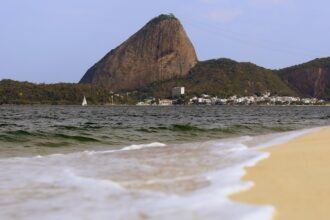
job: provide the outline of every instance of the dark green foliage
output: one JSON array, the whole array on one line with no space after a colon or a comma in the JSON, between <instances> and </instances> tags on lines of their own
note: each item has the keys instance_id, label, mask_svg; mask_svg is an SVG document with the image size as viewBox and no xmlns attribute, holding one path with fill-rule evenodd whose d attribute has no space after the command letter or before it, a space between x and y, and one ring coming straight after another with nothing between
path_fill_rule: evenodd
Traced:
<instances>
[{"instance_id":1,"label":"dark green foliage","mask_svg":"<svg viewBox=\"0 0 330 220\"><path fill-rule=\"evenodd\" d=\"M67 83L51 84L35 84L27 82L21 82L10 80L2 80L0 83L0 104L49 104L80 105L84 96L86 96L89 104L106 104L112 102L111 96L114 96L114 103L116 104L135 103L135 100L133 100L129 97L125 96L119 96L113 95L110 91L96 86L83 84L71 84Z\"/></svg>"},{"instance_id":2,"label":"dark green foliage","mask_svg":"<svg viewBox=\"0 0 330 220\"><path fill-rule=\"evenodd\" d=\"M170 97L171 89L176 86L182 86L186 87L187 95L191 97L195 95L199 96L204 93L211 95L222 97L227 97L233 95L245 96L248 95L260 94L269 91L273 94L284 95L292 95L297 96L298 94L287 86L288 85L283 82L278 75L271 70L266 69L250 63L241 63L228 59L219 59L215 60L210 60L198 63L190 72L187 76L157 83L139 90L140 93L145 95L152 95L156 97L165 98Z\"/></svg>"},{"instance_id":3,"label":"dark green foliage","mask_svg":"<svg viewBox=\"0 0 330 220\"><path fill-rule=\"evenodd\" d=\"M171 14L162 14L156 17L149 21L147 25L159 23L161 21L169 19L177 19L174 14L170 13Z\"/></svg>"},{"instance_id":4,"label":"dark green foliage","mask_svg":"<svg viewBox=\"0 0 330 220\"><path fill-rule=\"evenodd\" d=\"M279 70L278 72L280 75L284 74L284 75L291 72L298 70L306 69L317 68L330 68L330 57L326 57L328 58L318 58L308 62L298 65L297 65L290 67Z\"/></svg>"}]
</instances>

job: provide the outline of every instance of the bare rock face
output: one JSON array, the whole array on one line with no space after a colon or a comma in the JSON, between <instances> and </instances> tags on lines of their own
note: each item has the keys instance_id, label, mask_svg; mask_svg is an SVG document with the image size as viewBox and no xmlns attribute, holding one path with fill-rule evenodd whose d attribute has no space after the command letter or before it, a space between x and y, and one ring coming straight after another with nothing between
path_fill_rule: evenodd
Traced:
<instances>
[{"instance_id":1,"label":"bare rock face","mask_svg":"<svg viewBox=\"0 0 330 220\"><path fill-rule=\"evenodd\" d=\"M287 81L301 92L303 95L308 96L325 99L330 99L330 69L317 68L313 68L311 69L307 69L298 71L298 70L293 72L288 76Z\"/></svg>"},{"instance_id":2,"label":"bare rock face","mask_svg":"<svg viewBox=\"0 0 330 220\"><path fill-rule=\"evenodd\" d=\"M321 59L317 59L304 64L299 65L285 69L281 70L281 75L284 80L298 91L302 96L307 97L313 97L323 99L330 100L330 58L323 58Z\"/></svg>"},{"instance_id":3,"label":"bare rock face","mask_svg":"<svg viewBox=\"0 0 330 220\"><path fill-rule=\"evenodd\" d=\"M172 15L161 15L148 23L140 30L118 47L110 52L96 64L90 68L79 83L89 83L98 85L115 91L129 89L129 90L143 87L154 82L170 79L174 77L187 75L189 71L197 62L197 57L193 46L179 20Z\"/></svg>"}]
</instances>

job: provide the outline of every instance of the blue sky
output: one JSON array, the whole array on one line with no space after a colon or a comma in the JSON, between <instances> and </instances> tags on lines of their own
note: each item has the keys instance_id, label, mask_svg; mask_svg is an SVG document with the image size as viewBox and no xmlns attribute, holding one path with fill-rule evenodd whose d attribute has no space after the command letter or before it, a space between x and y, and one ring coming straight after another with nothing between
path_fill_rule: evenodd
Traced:
<instances>
[{"instance_id":1,"label":"blue sky","mask_svg":"<svg viewBox=\"0 0 330 220\"><path fill-rule=\"evenodd\" d=\"M325 57L330 56L330 0L173 0L141 0L137 1L119 0L31 0L27 1L17 0L0 0L0 79L9 78L15 80L52 83L57 82L78 82L87 69L105 55L108 51L117 46L140 28L152 18L162 13L174 13L182 22L195 47L200 60L225 57L241 61L249 61L268 68L279 68L301 63L319 57Z\"/></svg>"}]
</instances>

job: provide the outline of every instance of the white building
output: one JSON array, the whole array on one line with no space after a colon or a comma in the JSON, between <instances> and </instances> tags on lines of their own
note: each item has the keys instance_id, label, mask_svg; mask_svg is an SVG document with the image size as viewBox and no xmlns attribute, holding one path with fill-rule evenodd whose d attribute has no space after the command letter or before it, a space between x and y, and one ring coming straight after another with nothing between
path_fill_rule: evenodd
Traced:
<instances>
[{"instance_id":1,"label":"white building","mask_svg":"<svg viewBox=\"0 0 330 220\"><path fill-rule=\"evenodd\" d=\"M172 96L173 98L177 98L185 94L185 87L174 87L172 90Z\"/></svg>"},{"instance_id":2,"label":"white building","mask_svg":"<svg viewBox=\"0 0 330 220\"><path fill-rule=\"evenodd\" d=\"M163 100L159 100L159 105L166 106L168 106L173 104L173 101L169 99L161 99Z\"/></svg>"}]
</instances>

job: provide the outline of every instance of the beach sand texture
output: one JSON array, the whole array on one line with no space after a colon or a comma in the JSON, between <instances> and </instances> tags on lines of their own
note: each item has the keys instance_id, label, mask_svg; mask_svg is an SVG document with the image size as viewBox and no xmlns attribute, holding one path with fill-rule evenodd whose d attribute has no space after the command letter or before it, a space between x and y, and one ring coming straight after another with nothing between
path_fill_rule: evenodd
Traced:
<instances>
[{"instance_id":1,"label":"beach sand texture","mask_svg":"<svg viewBox=\"0 0 330 220\"><path fill-rule=\"evenodd\" d=\"M315 220L330 220L330 128L324 128L319 131L314 132L301 137L287 143L264 149L271 154L269 158L258 163L255 167L247 168L247 174L243 178L244 181L253 181L254 185L251 189L231 196L233 200L245 203L261 205L271 205L277 209L273 219L294 220Z\"/></svg>"}]
</instances>

